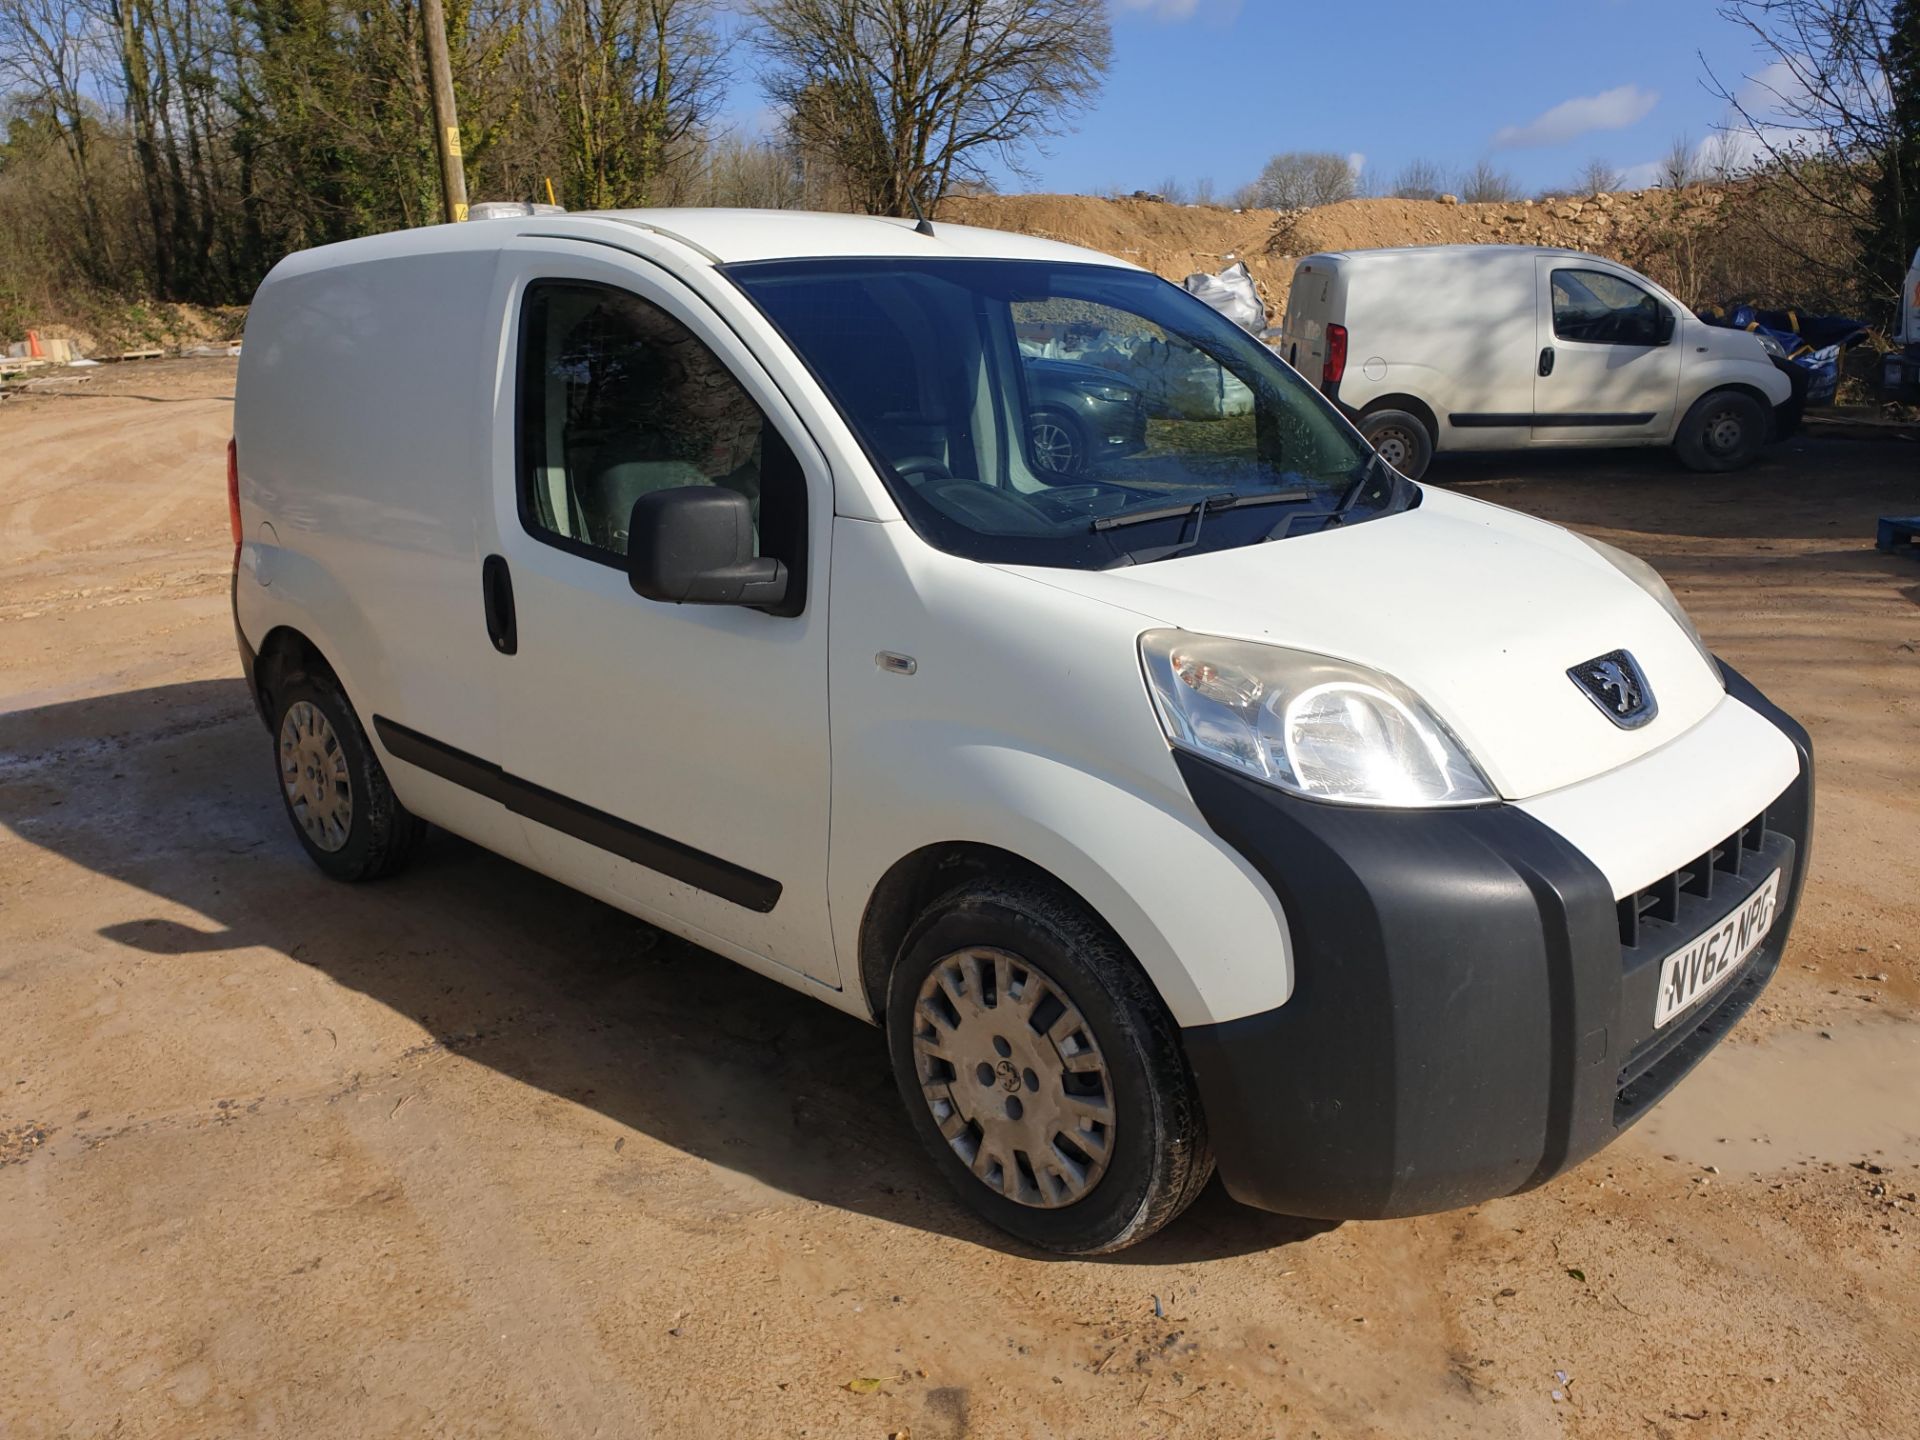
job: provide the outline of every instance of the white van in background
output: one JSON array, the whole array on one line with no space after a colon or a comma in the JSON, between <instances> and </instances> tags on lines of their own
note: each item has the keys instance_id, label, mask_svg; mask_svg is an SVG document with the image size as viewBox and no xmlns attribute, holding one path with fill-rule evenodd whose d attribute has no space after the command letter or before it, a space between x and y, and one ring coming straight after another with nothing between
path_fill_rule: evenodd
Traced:
<instances>
[{"instance_id":1,"label":"white van in background","mask_svg":"<svg viewBox=\"0 0 1920 1440\"><path fill-rule=\"evenodd\" d=\"M1799 423L1800 395L1786 365L1774 363L1755 335L1708 325L1648 278L1613 262L1572 250L1516 246L1456 245L1311 254L1297 264L1282 328L1280 353L1342 408L1390 463L1417 479L1436 451L1513 449L1529 446L1670 446L1695 470L1728 471L1750 463L1762 444L1788 434Z\"/></svg>"}]
</instances>

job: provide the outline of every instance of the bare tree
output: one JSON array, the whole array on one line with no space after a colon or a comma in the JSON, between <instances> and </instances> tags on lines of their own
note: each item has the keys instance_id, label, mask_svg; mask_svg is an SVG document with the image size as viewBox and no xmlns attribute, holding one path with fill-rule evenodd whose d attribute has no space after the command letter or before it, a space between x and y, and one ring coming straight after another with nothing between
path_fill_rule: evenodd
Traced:
<instances>
[{"instance_id":1,"label":"bare tree","mask_svg":"<svg viewBox=\"0 0 1920 1440\"><path fill-rule=\"evenodd\" d=\"M1503 203L1521 199L1521 189L1510 173L1497 168L1489 161L1483 159L1461 175L1458 192L1462 201L1469 203Z\"/></svg>"},{"instance_id":2,"label":"bare tree","mask_svg":"<svg viewBox=\"0 0 1920 1440\"><path fill-rule=\"evenodd\" d=\"M1396 174L1389 193L1396 198L1427 200L1436 200L1446 191L1447 181L1445 172L1438 163L1426 158L1416 158L1404 164Z\"/></svg>"},{"instance_id":3,"label":"bare tree","mask_svg":"<svg viewBox=\"0 0 1920 1440\"><path fill-rule=\"evenodd\" d=\"M1702 176L1695 149L1689 136L1683 133L1674 138L1659 165L1659 184L1670 189L1682 189L1699 181Z\"/></svg>"},{"instance_id":4,"label":"bare tree","mask_svg":"<svg viewBox=\"0 0 1920 1440\"><path fill-rule=\"evenodd\" d=\"M53 122L74 168L86 223L79 243L98 271L110 270L112 261L102 248L106 242L93 181L94 139L98 126L88 93L97 91L106 60L98 35L84 14L63 0L0 0L0 91L11 92L16 101L22 98Z\"/></svg>"},{"instance_id":5,"label":"bare tree","mask_svg":"<svg viewBox=\"0 0 1920 1440\"><path fill-rule=\"evenodd\" d=\"M1910 0L1729 0L1718 13L1747 33L1765 63L1736 83L1723 83L1702 58L1712 90L1730 107L1729 131L1753 153L1756 184L1788 194L1819 231L1836 221L1859 237L1865 252L1855 268L1864 302L1886 306L1896 299L1907 261L1920 237L1920 92L1920 13ZM1837 263L1828 246L1799 246L1806 263L1830 272ZM1792 235L1781 235L1780 244L1797 247Z\"/></svg>"},{"instance_id":6,"label":"bare tree","mask_svg":"<svg viewBox=\"0 0 1920 1440\"><path fill-rule=\"evenodd\" d=\"M1603 158L1596 157L1589 160L1576 177L1574 184L1576 190L1588 195L1610 192L1620 189L1624 181L1622 173Z\"/></svg>"},{"instance_id":7,"label":"bare tree","mask_svg":"<svg viewBox=\"0 0 1920 1440\"><path fill-rule=\"evenodd\" d=\"M1100 89L1113 49L1104 0L746 0L767 93L786 112L789 137L802 152L838 170L853 204L877 213L903 214L914 197L933 204L960 178L982 179L990 157L1017 170L1026 152L1090 104Z\"/></svg>"},{"instance_id":8,"label":"bare tree","mask_svg":"<svg viewBox=\"0 0 1920 1440\"><path fill-rule=\"evenodd\" d=\"M1240 192L1239 201L1243 207L1294 210L1335 203L1356 197L1356 178L1348 157L1332 152L1294 152L1279 153L1270 159L1257 179Z\"/></svg>"},{"instance_id":9,"label":"bare tree","mask_svg":"<svg viewBox=\"0 0 1920 1440\"><path fill-rule=\"evenodd\" d=\"M1700 147L1696 159L1696 167L1702 179L1724 184L1734 181L1748 168L1740 138L1732 127L1723 127L1715 130Z\"/></svg>"},{"instance_id":10,"label":"bare tree","mask_svg":"<svg viewBox=\"0 0 1920 1440\"><path fill-rule=\"evenodd\" d=\"M566 200L571 207L591 209L659 203L661 184L717 104L721 75L708 0L553 0L538 17L547 28L543 48L550 88L547 99L564 135Z\"/></svg>"}]
</instances>

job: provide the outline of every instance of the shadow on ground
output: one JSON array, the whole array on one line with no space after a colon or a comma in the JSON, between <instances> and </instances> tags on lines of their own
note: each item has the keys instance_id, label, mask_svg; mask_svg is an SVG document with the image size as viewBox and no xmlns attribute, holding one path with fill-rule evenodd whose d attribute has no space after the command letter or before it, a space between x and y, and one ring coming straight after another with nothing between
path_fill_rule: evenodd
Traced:
<instances>
[{"instance_id":1,"label":"shadow on ground","mask_svg":"<svg viewBox=\"0 0 1920 1440\"><path fill-rule=\"evenodd\" d=\"M1006 1250L1018 1247L961 1208L921 1153L894 1088L882 1033L441 831L405 875L373 885L342 886L319 875L294 840L274 787L269 743L238 678L168 685L0 714L0 820L26 841L207 918L208 928L157 915L107 926L100 934L132 949L181 961L182 984L206 979L196 957L259 946L310 967L426 1026L437 1046L789 1194ZM1291 1243L1328 1227L1239 1207L1215 1183L1183 1220L1115 1262L1170 1263L1229 1256Z\"/></svg>"},{"instance_id":2,"label":"shadow on ground","mask_svg":"<svg viewBox=\"0 0 1920 1440\"><path fill-rule=\"evenodd\" d=\"M1725 475L1691 473L1664 448L1609 449L1541 447L1513 452L1444 454L1436 458L1424 479L1442 487L1500 503L1515 504L1559 523L1680 539L1831 540L1843 548L1872 551L1875 515L1911 512L1920 494L1920 446L1900 439L1859 439L1807 434L1767 448L1750 468Z\"/></svg>"}]
</instances>

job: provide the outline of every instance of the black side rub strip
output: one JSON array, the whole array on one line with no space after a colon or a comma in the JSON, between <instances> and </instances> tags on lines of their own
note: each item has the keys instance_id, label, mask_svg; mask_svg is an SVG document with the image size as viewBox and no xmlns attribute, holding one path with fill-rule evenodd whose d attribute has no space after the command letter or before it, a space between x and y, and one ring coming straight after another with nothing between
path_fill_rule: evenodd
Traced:
<instances>
[{"instance_id":1,"label":"black side rub strip","mask_svg":"<svg viewBox=\"0 0 1920 1440\"><path fill-rule=\"evenodd\" d=\"M1449 423L1455 428L1516 428L1585 427L1630 427L1647 425L1655 419L1655 412L1534 413L1524 412L1462 412L1448 414Z\"/></svg>"},{"instance_id":2,"label":"black side rub strip","mask_svg":"<svg viewBox=\"0 0 1920 1440\"><path fill-rule=\"evenodd\" d=\"M783 889L777 881L507 773L496 765L376 714L373 725L382 744L393 756L502 804L512 812L756 912L771 912Z\"/></svg>"}]
</instances>

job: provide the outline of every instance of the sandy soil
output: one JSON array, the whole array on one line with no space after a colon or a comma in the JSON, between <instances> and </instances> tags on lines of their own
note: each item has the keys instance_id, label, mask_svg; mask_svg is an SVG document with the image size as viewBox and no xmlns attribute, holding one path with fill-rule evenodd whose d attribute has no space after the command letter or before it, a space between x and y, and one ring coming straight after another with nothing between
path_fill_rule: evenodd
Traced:
<instances>
[{"instance_id":1,"label":"sandy soil","mask_svg":"<svg viewBox=\"0 0 1920 1440\"><path fill-rule=\"evenodd\" d=\"M1920 452L1912 445L1807 439L1733 479L1690 477L1659 455L1450 462L1436 480L1577 524L1648 555L1671 577L1713 643L1813 728L1822 763L1815 869L1795 941L1768 1000L1646 1126L1544 1191L1434 1218L1325 1228L1239 1209L1216 1190L1157 1240L1106 1263L1022 1255L961 1212L920 1157L893 1096L879 1034L443 835L401 880L346 890L319 877L288 833L231 645L222 468L233 367L209 361L114 367L66 395L0 404L0 1416L7 1437L290 1435L1334 1436L1910 1436L1920 1429L1919 1026L1920 563L1871 551L1871 517L1920 509Z\"/></svg>"},{"instance_id":2,"label":"sandy soil","mask_svg":"<svg viewBox=\"0 0 1920 1440\"><path fill-rule=\"evenodd\" d=\"M1560 246L1605 255L1635 267L1648 261L1648 248L1710 221L1726 197L1717 188L1701 186L1680 191L1652 190L1534 202L1459 204L1388 198L1360 199L1294 212L1180 205L1140 200L1041 194L950 197L941 203L940 216L955 222L1032 234L1121 256L1176 282L1195 272L1217 272L1238 260L1247 264L1274 324L1283 316L1296 260L1316 252L1406 245L1503 243Z\"/></svg>"}]
</instances>

